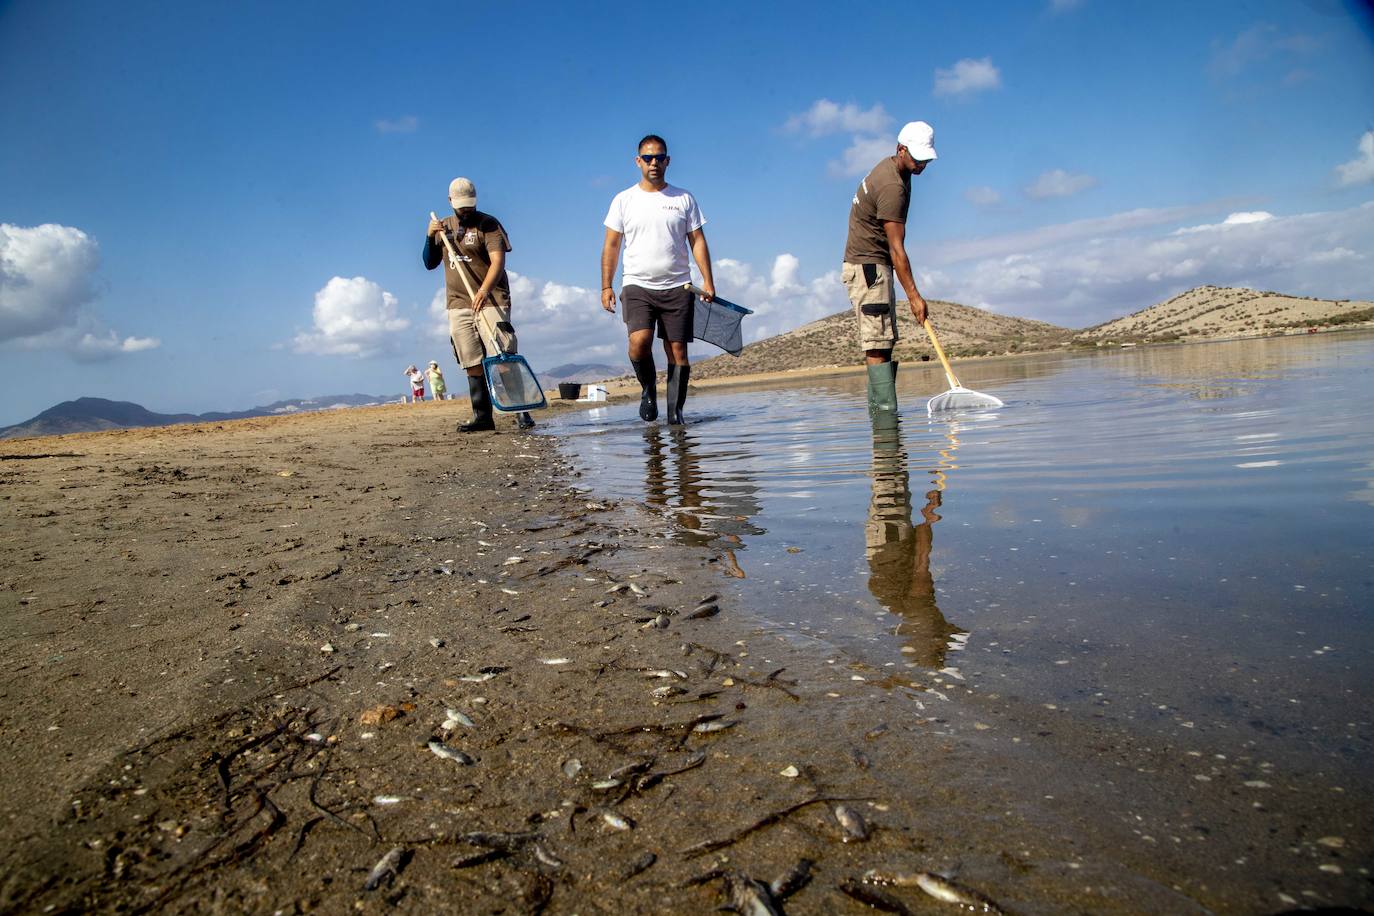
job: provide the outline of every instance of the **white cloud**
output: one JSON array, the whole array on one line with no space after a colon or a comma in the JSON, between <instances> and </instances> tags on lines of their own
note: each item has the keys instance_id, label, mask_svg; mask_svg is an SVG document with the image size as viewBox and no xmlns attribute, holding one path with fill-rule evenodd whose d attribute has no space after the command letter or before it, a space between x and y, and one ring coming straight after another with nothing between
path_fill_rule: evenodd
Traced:
<instances>
[{"instance_id":1,"label":"white cloud","mask_svg":"<svg viewBox=\"0 0 1374 916\"><path fill-rule=\"evenodd\" d=\"M989 207L998 204L1001 200L1001 195L993 188L986 186L975 186L969 188L964 192L964 196L967 201L977 207Z\"/></svg>"},{"instance_id":2,"label":"white cloud","mask_svg":"<svg viewBox=\"0 0 1374 916\"><path fill-rule=\"evenodd\" d=\"M160 347L160 340L156 338L125 337L121 339L113 330L107 330L104 334L89 332L83 333L77 338L70 348L72 355L80 361L89 362L108 360L120 355L139 352Z\"/></svg>"},{"instance_id":3,"label":"white cloud","mask_svg":"<svg viewBox=\"0 0 1374 916\"><path fill-rule=\"evenodd\" d=\"M366 356L385 351L395 343L394 335L410 326L409 320L397 316L397 298L374 282L360 276L349 279L335 276L315 294L313 312L313 332L300 334L293 340L296 352L324 355Z\"/></svg>"},{"instance_id":4,"label":"white cloud","mask_svg":"<svg viewBox=\"0 0 1374 916\"><path fill-rule=\"evenodd\" d=\"M90 304L96 298L99 252L97 242L80 229L50 223L29 228L0 223L0 343L32 350L65 350L80 361L99 360L156 348L161 344L156 338L120 337L94 314Z\"/></svg>"},{"instance_id":5,"label":"white cloud","mask_svg":"<svg viewBox=\"0 0 1374 916\"><path fill-rule=\"evenodd\" d=\"M1342 186L1349 186L1374 182L1374 130L1364 132L1357 144L1358 155L1353 159L1335 168L1338 184Z\"/></svg>"},{"instance_id":6,"label":"white cloud","mask_svg":"<svg viewBox=\"0 0 1374 916\"><path fill-rule=\"evenodd\" d=\"M1044 199L1070 196L1097 185L1098 181L1095 177L1084 174L1071 174L1059 168L1041 174L1034 183L1024 189L1025 196L1035 199Z\"/></svg>"},{"instance_id":7,"label":"white cloud","mask_svg":"<svg viewBox=\"0 0 1374 916\"><path fill-rule=\"evenodd\" d=\"M895 136L855 136L848 147L843 151L839 160L832 161L827 165L831 174L839 176L853 176L866 175L882 159L896 153L896 140Z\"/></svg>"},{"instance_id":8,"label":"white cloud","mask_svg":"<svg viewBox=\"0 0 1374 916\"><path fill-rule=\"evenodd\" d=\"M892 120L880 103L866 110L852 103L841 105L824 98L816 101L807 111L789 118L783 129L788 132L804 132L814 137L846 132L857 133L875 133L885 130Z\"/></svg>"},{"instance_id":9,"label":"white cloud","mask_svg":"<svg viewBox=\"0 0 1374 916\"><path fill-rule=\"evenodd\" d=\"M95 274L99 261L98 245L81 229L52 224L29 227L0 224L0 341L16 340L53 331L76 322L81 308L95 298Z\"/></svg>"},{"instance_id":10,"label":"white cloud","mask_svg":"<svg viewBox=\"0 0 1374 916\"><path fill-rule=\"evenodd\" d=\"M936 97L946 96L957 98L967 98L978 92L1001 87L1001 78L999 70L992 63L990 58L960 60L951 69L936 69L933 93Z\"/></svg>"},{"instance_id":11,"label":"white cloud","mask_svg":"<svg viewBox=\"0 0 1374 916\"><path fill-rule=\"evenodd\" d=\"M1200 208L1138 211L1011 235L912 252L918 265L938 268L937 282L922 285L925 295L1081 328L1159 302L1196 285L1242 286L1326 298L1374 299L1374 273L1367 252L1374 251L1374 201L1346 210L1285 216L1259 212L1234 213L1223 222L1173 228Z\"/></svg>"},{"instance_id":12,"label":"white cloud","mask_svg":"<svg viewBox=\"0 0 1374 916\"><path fill-rule=\"evenodd\" d=\"M375 129L381 134L398 133L414 133L419 127L419 118L410 114L392 119L381 119L374 122Z\"/></svg>"},{"instance_id":13,"label":"white cloud","mask_svg":"<svg viewBox=\"0 0 1374 916\"><path fill-rule=\"evenodd\" d=\"M1220 224L1207 224L1189 227L1184 227L1176 230L1174 234L1179 235L1200 232L1207 232L1232 226L1243 225L1267 221L1274 218L1273 214L1265 211L1248 211L1231 213Z\"/></svg>"},{"instance_id":14,"label":"white cloud","mask_svg":"<svg viewBox=\"0 0 1374 916\"><path fill-rule=\"evenodd\" d=\"M1319 49L1320 43L1311 36L1299 33L1285 36L1273 23L1259 22L1243 30L1232 40L1224 43L1214 42L1212 56L1209 66L1213 75L1224 78L1234 78L1253 66L1277 57L1310 54Z\"/></svg>"}]
</instances>

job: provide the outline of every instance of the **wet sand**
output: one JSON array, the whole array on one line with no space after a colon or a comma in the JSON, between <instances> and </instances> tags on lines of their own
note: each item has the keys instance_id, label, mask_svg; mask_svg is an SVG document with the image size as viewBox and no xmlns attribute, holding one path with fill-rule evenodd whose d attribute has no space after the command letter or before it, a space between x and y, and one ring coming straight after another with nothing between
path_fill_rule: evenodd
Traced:
<instances>
[{"instance_id":1,"label":"wet sand","mask_svg":"<svg viewBox=\"0 0 1374 916\"><path fill-rule=\"evenodd\" d=\"M805 857L816 862L811 881L779 904L791 913L866 912L837 886L873 868L891 872L958 871L958 879L1015 912L1274 912L1293 902L1368 904L1368 827L1354 822L1338 844L1303 831L1303 812L1328 786L1282 786L1258 804L1243 788L1196 782L1194 792L1156 775L1179 764L1181 748L1131 746L1103 722L1056 741L1079 750L1076 760L1040 750L1057 717L993 693L976 697L930 675L847 665L807 638L763 626L732 596L730 556L680 542L633 502L611 505L589 498L549 437L517 433L507 420L497 434L455 435L466 410L455 403L358 409L289 417L0 443L3 676L4 879L0 907L15 911L240 911L711 912L726 901L726 877L738 871L766 883ZM843 802L869 823L869 839L847 842L832 808ZM955 912L914 888L886 889L914 912ZM369 870L395 848L394 867L368 891ZM433 754L432 739L470 758L469 764ZM710 594L721 613L687 619ZM1120 814L1122 797L1140 801L1135 819Z\"/></svg>"}]
</instances>

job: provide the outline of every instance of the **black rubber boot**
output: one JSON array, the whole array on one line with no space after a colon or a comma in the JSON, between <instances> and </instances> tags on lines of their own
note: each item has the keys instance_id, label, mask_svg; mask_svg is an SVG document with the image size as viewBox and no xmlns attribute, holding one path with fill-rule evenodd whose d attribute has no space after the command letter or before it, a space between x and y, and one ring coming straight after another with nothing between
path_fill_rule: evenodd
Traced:
<instances>
[{"instance_id":1,"label":"black rubber boot","mask_svg":"<svg viewBox=\"0 0 1374 916\"><path fill-rule=\"evenodd\" d=\"M687 396L690 373L690 365L669 364L667 372L667 409L669 425L681 425L685 423L681 412Z\"/></svg>"},{"instance_id":2,"label":"black rubber boot","mask_svg":"<svg viewBox=\"0 0 1374 916\"><path fill-rule=\"evenodd\" d=\"M641 401L639 412L640 418L645 421L657 420L658 412L656 394L656 368L652 354L644 359L637 361L632 360L631 365L642 388Z\"/></svg>"},{"instance_id":3,"label":"black rubber boot","mask_svg":"<svg viewBox=\"0 0 1374 916\"><path fill-rule=\"evenodd\" d=\"M519 429L526 430L535 427L535 422L529 412L519 412L517 415L517 425Z\"/></svg>"},{"instance_id":4,"label":"black rubber boot","mask_svg":"<svg viewBox=\"0 0 1374 916\"><path fill-rule=\"evenodd\" d=\"M468 375L470 399L473 413L472 421L465 423L458 424L457 430L464 433L482 431L494 431L495 427L490 396L484 375L474 376Z\"/></svg>"}]
</instances>

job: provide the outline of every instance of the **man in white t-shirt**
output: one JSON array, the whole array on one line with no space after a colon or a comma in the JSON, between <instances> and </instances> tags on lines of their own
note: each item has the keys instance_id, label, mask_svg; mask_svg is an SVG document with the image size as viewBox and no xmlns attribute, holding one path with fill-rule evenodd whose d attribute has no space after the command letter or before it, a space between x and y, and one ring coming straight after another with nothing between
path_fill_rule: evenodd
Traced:
<instances>
[{"instance_id":1,"label":"man in white t-shirt","mask_svg":"<svg viewBox=\"0 0 1374 916\"><path fill-rule=\"evenodd\" d=\"M624 256L621 297L624 305L623 317L627 326L629 359L642 388L640 415L645 422L657 419L656 378L652 344L654 329L657 325L668 363L666 400L669 425L683 424L681 411L686 398L690 373L687 345L693 336L694 295L685 287L691 280L688 250L700 270L706 301L713 299L714 288L709 249L702 227L707 223L691 193L667 184L664 177L670 161L665 140L651 133L640 141L636 161L642 180L614 197L604 223L606 230L601 262L603 309L614 314L617 299L612 285L623 244Z\"/></svg>"}]
</instances>

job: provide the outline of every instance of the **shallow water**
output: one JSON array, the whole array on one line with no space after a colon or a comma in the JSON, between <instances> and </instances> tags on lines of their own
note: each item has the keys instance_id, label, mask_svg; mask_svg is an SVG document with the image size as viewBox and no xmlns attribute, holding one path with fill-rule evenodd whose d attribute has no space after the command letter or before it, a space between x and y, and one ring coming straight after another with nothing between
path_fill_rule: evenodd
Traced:
<instances>
[{"instance_id":1,"label":"shallow water","mask_svg":"<svg viewBox=\"0 0 1374 916\"><path fill-rule=\"evenodd\" d=\"M1207 735L1208 748L1240 748L1288 770L1319 774L1336 789L1368 787L1374 652L1374 333L1351 333L1092 353L1044 355L958 367L963 385L1002 397L1004 410L927 419L924 400L945 387L937 365L904 365L899 373L900 421L871 423L860 376L692 395L685 429L639 422L632 405L605 408L551 422L599 496L640 501L677 537L713 547L736 577L737 601L767 627L814 643L818 658L842 657L853 666L973 701L1080 715L1138 738Z\"/></svg>"}]
</instances>

